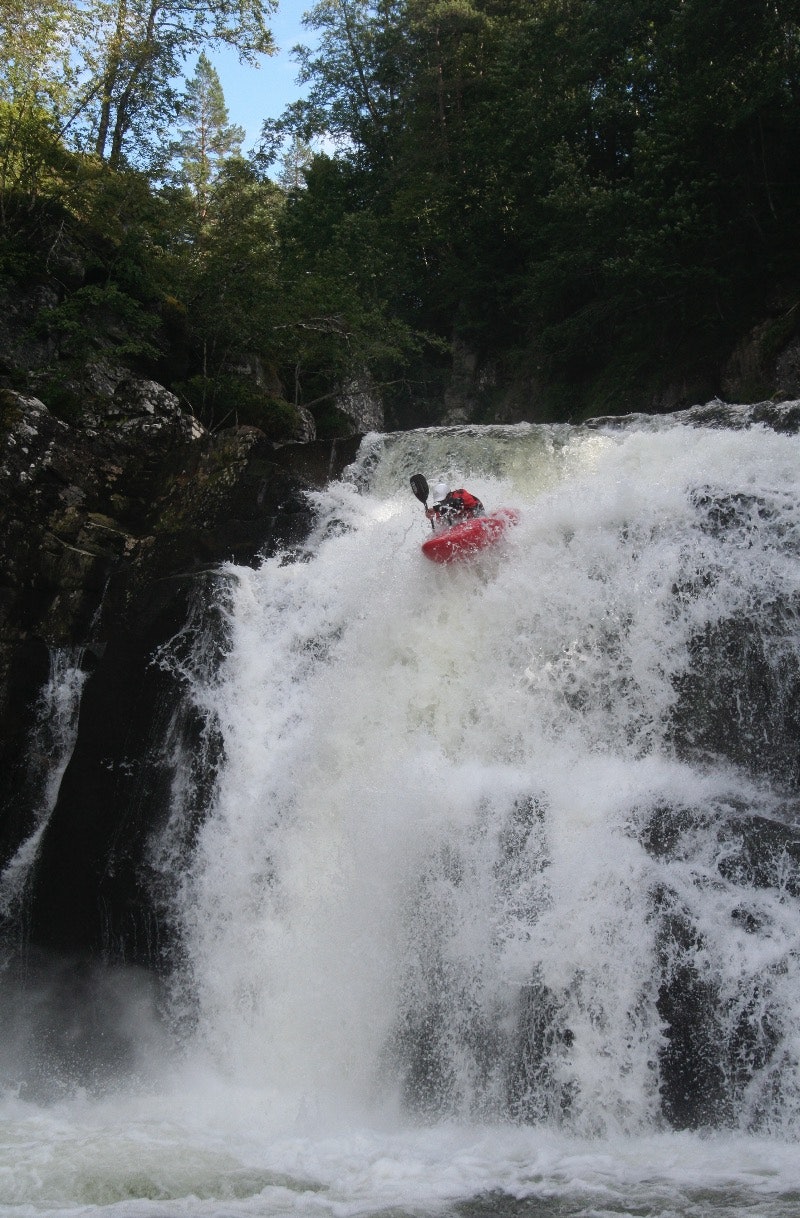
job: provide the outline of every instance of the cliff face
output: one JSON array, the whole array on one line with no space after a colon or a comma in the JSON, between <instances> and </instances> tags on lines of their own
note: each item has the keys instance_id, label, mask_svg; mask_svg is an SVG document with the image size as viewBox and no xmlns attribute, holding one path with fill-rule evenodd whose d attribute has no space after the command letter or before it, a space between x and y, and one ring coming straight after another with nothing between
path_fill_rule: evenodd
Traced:
<instances>
[{"instance_id":1,"label":"cliff face","mask_svg":"<svg viewBox=\"0 0 800 1218\"><path fill-rule=\"evenodd\" d=\"M599 415L636 413L665 414L720 396L729 402L744 403L790 400L800 397L800 335L798 331L800 308L788 298L776 294L772 310L727 352L708 350L700 356L676 350L666 359L642 350L635 375L630 375L630 370L609 368L586 380L560 384L538 372L533 349L512 358L482 358L465 343L454 341L451 373L442 393L443 412L435 402L426 403L428 416L444 424L585 421Z\"/></svg>"},{"instance_id":2,"label":"cliff face","mask_svg":"<svg viewBox=\"0 0 800 1218\"><path fill-rule=\"evenodd\" d=\"M275 447L255 428L234 428L211 436L166 390L152 382L130 379L116 389L112 411L72 426L54 417L37 398L2 392L0 578L0 870L41 830L36 864L23 891L3 909L12 941L19 933L21 907L28 944L155 963L164 955L145 857L145 839L164 808L171 777L158 745L180 702L180 677L152 663L156 650L185 626L197 597L220 562L254 563L262 553L301 542L312 519L304 490L321 485L353 459L360 438ZM41 694L56 653L68 649L86 676L76 740L52 816L37 828L48 761L31 746ZM198 726L186 721L180 729L190 735Z\"/></svg>"}]
</instances>

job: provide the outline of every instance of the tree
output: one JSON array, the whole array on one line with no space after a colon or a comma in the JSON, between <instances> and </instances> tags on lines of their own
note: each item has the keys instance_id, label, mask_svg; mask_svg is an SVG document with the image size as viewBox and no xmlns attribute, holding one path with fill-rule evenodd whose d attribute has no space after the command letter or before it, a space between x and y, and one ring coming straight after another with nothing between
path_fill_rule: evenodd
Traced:
<instances>
[{"instance_id":1,"label":"tree","mask_svg":"<svg viewBox=\"0 0 800 1218\"><path fill-rule=\"evenodd\" d=\"M241 421L258 422L253 412L259 399L263 403L271 395L267 386L275 359L273 329L281 301L277 283L277 225L286 199L277 184L259 177L242 157L228 157L209 188L201 242L176 241L172 252L173 288L185 313L185 334L190 347L191 378L179 388L208 426L237 414ZM261 371L251 376L257 366Z\"/></svg>"},{"instance_id":2,"label":"tree","mask_svg":"<svg viewBox=\"0 0 800 1218\"><path fill-rule=\"evenodd\" d=\"M126 159L148 162L164 147L165 132L175 115L177 98L172 81L181 74L182 65L191 54L204 46L222 43L235 47L243 60L254 63L258 54L271 54L275 47L264 20L276 8L276 0L87 0L95 19L95 41L84 50L90 74L85 89L94 102L93 146L97 154L116 168Z\"/></svg>"},{"instance_id":3,"label":"tree","mask_svg":"<svg viewBox=\"0 0 800 1218\"><path fill-rule=\"evenodd\" d=\"M404 42L405 28L403 6L400 0L320 0L303 21L319 33L319 49L314 55L305 46L296 48L300 61L300 82L310 85L308 98L292 107L287 115L291 127L303 140L319 135L342 145L346 155L359 155L372 166L387 155L400 118L399 108L403 97L401 65L405 59Z\"/></svg>"},{"instance_id":4,"label":"tree","mask_svg":"<svg viewBox=\"0 0 800 1218\"><path fill-rule=\"evenodd\" d=\"M282 188L289 193L296 192L304 187L304 175L311 165L313 157L313 151L310 144L295 134L281 160L281 170L278 181Z\"/></svg>"},{"instance_id":5,"label":"tree","mask_svg":"<svg viewBox=\"0 0 800 1218\"><path fill-rule=\"evenodd\" d=\"M45 180L54 176L59 179L68 159L59 138L70 106L70 88L74 73L70 58L74 12L67 0L0 0L0 223L5 228L13 211L28 211L41 193Z\"/></svg>"},{"instance_id":6,"label":"tree","mask_svg":"<svg viewBox=\"0 0 800 1218\"><path fill-rule=\"evenodd\" d=\"M188 83L180 102L179 139L173 146L175 155L180 159L178 182L188 187L196 201L198 214L202 220L206 214L210 187L225 159L239 153L244 134L244 128L228 123L228 112L219 76L204 52L200 53L194 77Z\"/></svg>"},{"instance_id":7,"label":"tree","mask_svg":"<svg viewBox=\"0 0 800 1218\"><path fill-rule=\"evenodd\" d=\"M26 103L50 110L55 119L65 116L69 103L69 87L76 73L71 61L72 44L82 27L81 17L70 0L0 0L0 100L19 105Z\"/></svg>"}]
</instances>

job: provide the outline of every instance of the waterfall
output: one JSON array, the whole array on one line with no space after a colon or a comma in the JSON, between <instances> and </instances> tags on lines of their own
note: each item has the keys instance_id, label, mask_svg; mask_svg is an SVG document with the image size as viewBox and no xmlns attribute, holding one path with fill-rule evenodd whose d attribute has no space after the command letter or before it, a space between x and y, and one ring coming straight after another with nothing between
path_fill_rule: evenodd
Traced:
<instances>
[{"instance_id":1,"label":"waterfall","mask_svg":"<svg viewBox=\"0 0 800 1218\"><path fill-rule=\"evenodd\" d=\"M28 832L0 873L0 923L18 917L42 837L55 804L60 782L68 762L75 742L81 693L87 675L82 665L82 654L79 648L64 647L53 649L50 656L50 673L39 697L34 725L29 742L28 761L28 780L34 793L31 801L35 816Z\"/></svg>"},{"instance_id":2,"label":"waterfall","mask_svg":"<svg viewBox=\"0 0 800 1218\"><path fill-rule=\"evenodd\" d=\"M317 525L303 555L277 555L256 571L231 569L226 602L230 642L212 691L225 757L214 806L200 835L181 914L205 1047L226 1071L270 1085L298 1106L364 1109L377 1099L427 1118L547 1121L590 1135L688 1124L793 1130L797 1119L798 919L797 743L798 471L796 438L756 428L717 430L686 421L624 427L451 429L369 438L348 477L317 498ZM417 469L468 485L486 504L522 506L523 519L495 552L444 570L432 569L418 553L427 522L408 497L408 476Z\"/></svg>"},{"instance_id":3,"label":"waterfall","mask_svg":"<svg viewBox=\"0 0 800 1218\"><path fill-rule=\"evenodd\" d=\"M37 1097L18 1083L6 1053L0 1060L6 1152L0 1152L0 1213L72 1209L164 1215L361 1215L671 1213L789 1218L800 1194L796 1143L800 1128L800 645L800 460L791 409L712 405L677 415L554 426L460 427L368 436L344 477L311 496L315 523L305 543L248 568L229 565L214 576L201 617L155 660L178 677L188 701L163 733L173 804L152 835L147 863L176 946L166 1042L134 983L108 986L102 1000L142 1048L127 1076ZM430 527L408 484L412 472L466 486L489 508L517 507L521 519L498 544L467 561L437 567L419 549Z\"/></svg>"}]
</instances>

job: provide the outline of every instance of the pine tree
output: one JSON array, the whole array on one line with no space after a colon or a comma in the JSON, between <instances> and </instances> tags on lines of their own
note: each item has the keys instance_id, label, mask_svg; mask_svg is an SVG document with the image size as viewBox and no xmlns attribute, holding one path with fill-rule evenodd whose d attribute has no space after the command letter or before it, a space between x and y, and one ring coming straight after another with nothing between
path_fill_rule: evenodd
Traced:
<instances>
[{"instance_id":1,"label":"pine tree","mask_svg":"<svg viewBox=\"0 0 800 1218\"><path fill-rule=\"evenodd\" d=\"M312 162L314 152L308 143L295 134L281 161L281 171L278 179L279 183L287 193L297 192L305 187L304 174Z\"/></svg>"},{"instance_id":2,"label":"pine tree","mask_svg":"<svg viewBox=\"0 0 800 1218\"><path fill-rule=\"evenodd\" d=\"M174 146L176 156L180 158L179 181L191 191L195 198L201 219L205 216L209 191L222 163L228 158L239 153L245 133L243 127L228 122L228 111L218 74L205 54L201 53L198 60L195 75L189 80L181 102L180 138Z\"/></svg>"}]
</instances>

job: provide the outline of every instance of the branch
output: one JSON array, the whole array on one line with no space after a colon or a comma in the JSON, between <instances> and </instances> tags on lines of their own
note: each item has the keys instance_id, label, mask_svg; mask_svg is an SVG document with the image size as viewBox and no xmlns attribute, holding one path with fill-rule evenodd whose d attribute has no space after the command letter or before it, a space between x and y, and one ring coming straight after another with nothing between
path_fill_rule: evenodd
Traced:
<instances>
[{"instance_id":1,"label":"branch","mask_svg":"<svg viewBox=\"0 0 800 1218\"><path fill-rule=\"evenodd\" d=\"M335 333L349 338L352 332L347 329L342 318L334 316L327 316L276 325L273 329L280 330L296 328L326 333Z\"/></svg>"}]
</instances>

